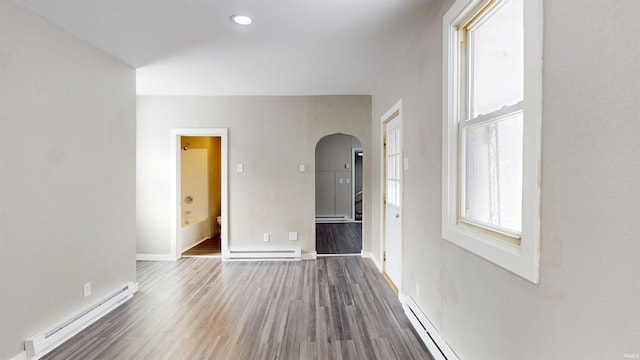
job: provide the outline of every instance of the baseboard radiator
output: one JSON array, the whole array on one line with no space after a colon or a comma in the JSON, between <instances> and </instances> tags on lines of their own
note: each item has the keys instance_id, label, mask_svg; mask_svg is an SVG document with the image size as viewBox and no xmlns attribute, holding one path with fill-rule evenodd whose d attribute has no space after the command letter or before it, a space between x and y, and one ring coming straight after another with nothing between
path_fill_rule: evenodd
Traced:
<instances>
[{"instance_id":1,"label":"baseboard radiator","mask_svg":"<svg viewBox=\"0 0 640 360\"><path fill-rule=\"evenodd\" d=\"M228 253L227 260L236 261L297 261L301 260L301 249L284 249L282 250L249 250L245 251L241 250L230 250Z\"/></svg>"},{"instance_id":2,"label":"baseboard radiator","mask_svg":"<svg viewBox=\"0 0 640 360\"><path fill-rule=\"evenodd\" d=\"M321 216L316 216L316 223L343 223L348 222L349 219L348 216L327 216L319 215Z\"/></svg>"},{"instance_id":3,"label":"baseboard radiator","mask_svg":"<svg viewBox=\"0 0 640 360\"><path fill-rule=\"evenodd\" d=\"M129 282L95 304L89 307L32 337L25 340L25 350L27 355L27 359L39 359L96 321L128 300L132 298L136 290L134 282Z\"/></svg>"},{"instance_id":4,"label":"baseboard radiator","mask_svg":"<svg viewBox=\"0 0 640 360\"><path fill-rule=\"evenodd\" d=\"M435 360L460 360L441 337L428 319L410 296L403 299L403 305L406 315L412 324L414 328L431 353Z\"/></svg>"}]
</instances>

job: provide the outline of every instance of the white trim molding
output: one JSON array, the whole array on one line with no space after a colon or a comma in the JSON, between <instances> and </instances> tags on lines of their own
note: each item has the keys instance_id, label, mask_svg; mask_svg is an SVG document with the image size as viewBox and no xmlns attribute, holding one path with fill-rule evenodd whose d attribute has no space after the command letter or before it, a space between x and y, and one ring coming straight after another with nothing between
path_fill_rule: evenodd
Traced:
<instances>
[{"instance_id":1,"label":"white trim molding","mask_svg":"<svg viewBox=\"0 0 640 360\"><path fill-rule=\"evenodd\" d=\"M8 360L27 360L27 356L26 351L22 351L11 358Z\"/></svg>"},{"instance_id":2,"label":"white trim molding","mask_svg":"<svg viewBox=\"0 0 640 360\"><path fill-rule=\"evenodd\" d=\"M404 296L400 299L407 317L434 359L435 360L458 360L457 356L443 339L429 320L412 298L408 296Z\"/></svg>"},{"instance_id":3,"label":"white trim molding","mask_svg":"<svg viewBox=\"0 0 640 360\"><path fill-rule=\"evenodd\" d=\"M173 255L167 254L136 254L136 261L175 261L175 259Z\"/></svg>"},{"instance_id":4,"label":"white trim molding","mask_svg":"<svg viewBox=\"0 0 640 360\"><path fill-rule=\"evenodd\" d=\"M66 318L61 320L31 337L25 340L24 344L27 358L32 359L39 359L97 321L101 318L132 298L138 287L136 283L129 282L114 290L106 296L98 300L88 307Z\"/></svg>"},{"instance_id":5,"label":"white trim molding","mask_svg":"<svg viewBox=\"0 0 640 360\"><path fill-rule=\"evenodd\" d=\"M394 105L389 108L380 119L380 135L379 142L381 149L379 162L380 170L380 182L381 186L377 201L381 203L379 216L380 230L380 246L378 256L372 259L382 274L386 273L386 262L385 258L386 244L386 204L384 199L386 188L385 168L386 154L384 144L386 133L386 125L397 117L400 124L400 159L404 159L404 137L403 128L404 124L403 115L403 98L400 98ZM400 262L401 274L399 279L391 280L399 282L393 284L397 289L400 295L403 290L403 275L404 249L404 225L403 207L404 201L404 168L400 169L400 188L399 211L401 217L400 232Z\"/></svg>"},{"instance_id":6,"label":"white trim molding","mask_svg":"<svg viewBox=\"0 0 640 360\"><path fill-rule=\"evenodd\" d=\"M228 202L228 128L175 128L170 130L169 154L170 164L170 187L171 215L169 219L171 232L170 243L170 252L173 260L178 260L181 256L181 229L179 225L181 222L181 215L179 191L181 185L179 173L180 165L180 155L182 150L180 146L180 137L187 136L221 137L221 231L220 235L221 243L221 253L226 255L228 248L229 241Z\"/></svg>"},{"instance_id":7,"label":"white trim molding","mask_svg":"<svg viewBox=\"0 0 640 360\"><path fill-rule=\"evenodd\" d=\"M318 256L316 251L313 251L309 252L303 252L302 255L302 260L315 260L319 257Z\"/></svg>"},{"instance_id":8,"label":"white trim molding","mask_svg":"<svg viewBox=\"0 0 640 360\"><path fill-rule=\"evenodd\" d=\"M458 121L460 106L458 97L460 93L459 62L460 51L458 29L472 18L490 0L456 0L443 19L443 88L442 209L442 237L447 240L512 272L534 283L539 283L540 231L540 187L542 88L542 1L524 1L524 97L523 108L524 114L523 139L522 230L520 244L507 241L489 232L485 232L465 225L459 221L459 152ZM501 2L506 0L495 0Z\"/></svg>"},{"instance_id":9,"label":"white trim molding","mask_svg":"<svg viewBox=\"0 0 640 360\"><path fill-rule=\"evenodd\" d=\"M316 251L311 251L307 252L305 251L301 251L299 260L315 260L319 257L318 256ZM216 256L219 257L224 261L235 261L233 258L232 253L235 250L231 250L224 252L222 256ZM244 261L265 261L257 258L255 258L253 259L244 259ZM256 251L262 251L260 250L253 250Z\"/></svg>"}]
</instances>

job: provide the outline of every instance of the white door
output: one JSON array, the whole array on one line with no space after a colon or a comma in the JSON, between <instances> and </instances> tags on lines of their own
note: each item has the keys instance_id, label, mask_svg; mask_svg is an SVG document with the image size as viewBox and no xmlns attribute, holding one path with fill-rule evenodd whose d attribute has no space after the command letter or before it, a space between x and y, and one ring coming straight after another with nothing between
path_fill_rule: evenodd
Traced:
<instances>
[{"instance_id":1,"label":"white door","mask_svg":"<svg viewBox=\"0 0 640 360\"><path fill-rule=\"evenodd\" d=\"M402 273L402 221L401 212L402 190L402 142L400 117L396 116L384 124L385 134L384 158L385 170L385 239L384 270L387 278L395 288L396 293L401 289Z\"/></svg>"}]
</instances>

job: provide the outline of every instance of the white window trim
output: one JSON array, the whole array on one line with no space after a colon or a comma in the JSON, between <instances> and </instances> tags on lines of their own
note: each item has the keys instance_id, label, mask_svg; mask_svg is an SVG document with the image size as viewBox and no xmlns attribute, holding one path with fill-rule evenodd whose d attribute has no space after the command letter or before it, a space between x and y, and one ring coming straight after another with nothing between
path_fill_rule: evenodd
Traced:
<instances>
[{"instance_id":1,"label":"white window trim","mask_svg":"<svg viewBox=\"0 0 640 360\"><path fill-rule=\"evenodd\" d=\"M442 213L442 237L447 240L516 274L534 283L539 283L540 231L540 184L542 86L542 0L524 0L524 108L523 171L522 232L520 246L487 232L481 231L458 221L459 188L458 181L458 130L456 124L459 110L458 97L460 83L458 77L458 27L465 24L488 0L457 0L443 17L443 94Z\"/></svg>"}]
</instances>

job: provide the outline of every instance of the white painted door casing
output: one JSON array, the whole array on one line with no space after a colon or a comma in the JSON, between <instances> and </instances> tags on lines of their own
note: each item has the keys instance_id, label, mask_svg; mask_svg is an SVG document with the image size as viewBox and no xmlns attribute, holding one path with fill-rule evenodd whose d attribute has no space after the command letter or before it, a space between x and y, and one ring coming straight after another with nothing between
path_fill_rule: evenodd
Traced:
<instances>
[{"instance_id":1,"label":"white painted door casing","mask_svg":"<svg viewBox=\"0 0 640 360\"><path fill-rule=\"evenodd\" d=\"M399 291L400 291L402 283L402 175L402 144L401 121L399 114L390 120L384 123L385 142L384 151L384 187L385 191L384 216L385 227L384 238L384 271Z\"/></svg>"}]
</instances>

